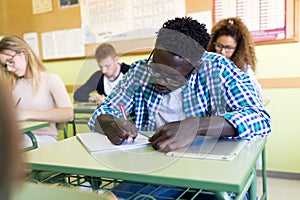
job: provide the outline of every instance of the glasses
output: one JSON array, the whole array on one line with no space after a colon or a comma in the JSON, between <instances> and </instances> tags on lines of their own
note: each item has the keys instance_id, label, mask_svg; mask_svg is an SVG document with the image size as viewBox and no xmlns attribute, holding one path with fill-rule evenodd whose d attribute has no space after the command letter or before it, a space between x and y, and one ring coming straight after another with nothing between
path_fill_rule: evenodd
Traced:
<instances>
[{"instance_id":1,"label":"glasses","mask_svg":"<svg viewBox=\"0 0 300 200\"><path fill-rule=\"evenodd\" d=\"M224 49L226 53L229 53L233 51L236 47L229 46L225 46L219 43L215 42L214 45L215 45L215 49L218 51L222 51Z\"/></svg>"},{"instance_id":2,"label":"glasses","mask_svg":"<svg viewBox=\"0 0 300 200\"><path fill-rule=\"evenodd\" d=\"M4 64L2 64L2 69L7 70L8 65L11 66L14 64L14 60L15 56L19 53L17 52L16 51L14 55L11 55L11 57L7 59L6 60Z\"/></svg>"},{"instance_id":3,"label":"glasses","mask_svg":"<svg viewBox=\"0 0 300 200\"><path fill-rule=\"evenodd\" d=\"M150 55L146 62L145 67L146 65L149 74L155 79L162 79L169 85L174 87L178 87L183 86L186 82L186 81L191 75L194 69L194 68L185 76L184 76L175 70L173 70L177 72L177 75L169 75L165 75L161 73L153 71L153 67L157 66L157 65L153 63L149 64L149 62L153 54L154 50L153 50ZM174 72L172 73L174 74Z\"/></svg>"},{"instance_id":4,"label":"glasses","mask_svg":"<svg viewBox=\"0 0 300 200\"><path fill-rule=\"evenodd\" d=\"M110 67L115 61L115 59L113 59L113 60L110 64L102 65L104 66L100 65L100 62L98 62L100 68L102 69Z\"/></svg>"}]
</instances>

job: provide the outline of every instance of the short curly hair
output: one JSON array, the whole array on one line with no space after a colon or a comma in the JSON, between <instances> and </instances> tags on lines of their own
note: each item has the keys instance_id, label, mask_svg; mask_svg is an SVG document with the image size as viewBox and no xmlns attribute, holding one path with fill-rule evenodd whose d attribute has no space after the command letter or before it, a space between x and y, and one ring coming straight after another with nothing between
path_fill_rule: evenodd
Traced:
<instances>
[{"instance_id":1,"label":"short curly hair","mask_svg":"<svg viewBox=\"0 0 300 200\"><path fill-rule=\"evenodd\" d=\"M157 37L155 47L158 48L163 48L188 60L194 65L198 62L201 57L203 52L205 51L210 39L210 36L207 31L206 25L195 20L190 17L184 17L180 18L176 17L175 19L169 20L164 23L162 27L157 33Z\"/></svg>"},{"instance_id":2,"label":"short curly hair","mask_svg":"<svg viewBox=\"0 0 300 200\"><path fill-rule=\"evenodd\" d=\"M206 50L212 52L216 52L214 44L219 37L224 36L230 36L235 39L237 45L235 51L230 59L234 62L237 67L245 72L245 64L250 65L255 72L256 66L257 61L254 48L254 43L251 35L246 25L242 21L239 17L231 17L233 18L228 18L221 20L212 28L211 35L211 39Z\"/></svg>"}]
</instances>

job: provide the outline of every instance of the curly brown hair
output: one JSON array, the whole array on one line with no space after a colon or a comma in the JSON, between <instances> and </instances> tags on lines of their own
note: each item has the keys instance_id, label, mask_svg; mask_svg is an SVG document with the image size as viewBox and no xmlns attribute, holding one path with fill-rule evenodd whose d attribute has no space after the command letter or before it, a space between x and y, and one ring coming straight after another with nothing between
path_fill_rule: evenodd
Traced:
<instances>
[{"instance_id":1,"label":"curly brown hair","mask_svg":"<svg viewBox=\"0 0 300 200\"><path fill-rule=\"evenodd\" d=\"M221 36L229 36L235 39L237 45L235 51L230 59L234 62L237 67L245 72L245 64L250 65L255 72L256 66L257 61L254 48L254 43L251 35L246 25L242 21L239 17L231 17L233 18L228 18L221 20L212 28L211 35L211 39L206 50L212 52L216 52L214 43L215 43L217 39Z\"/></svg>"}]
</instances>

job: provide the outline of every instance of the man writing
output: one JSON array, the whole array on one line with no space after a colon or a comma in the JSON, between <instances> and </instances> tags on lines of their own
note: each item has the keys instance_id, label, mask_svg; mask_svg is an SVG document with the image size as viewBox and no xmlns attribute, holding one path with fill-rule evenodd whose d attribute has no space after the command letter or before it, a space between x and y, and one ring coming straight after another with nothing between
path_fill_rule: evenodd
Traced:
<instances>
[{"instance_id":1,"label":"man writing","mask_svg":"<svg viewBox=\"0 0 300 200\"><path fill-rule=\"evenodd\" d=\"M74 100L78 102L95 102L98 104L102 103L106 96L110 94L113 88L122 78L125 73L129 70L129 66L124 63L118 64L119 58L114 48L111 44L106 43L102 43L102 44L98 46L95 53L95 57L98 63L100 70L96 72L91 76L87 82L75 91L74 96ZM95 90L97 93L92 94Z\"/></svg>"},{"instance_id":2,"label":"man writing","mask_svg":"<svg viewBox=\"0 0 300 200\"><path fill-rule=\"evenodd\" d=\"M130 69L103 103L96 109L89 122L90 129L107 135L108 139L114 144L119 145L125 141L137 137L137 130L151 130L156 132L149 140L155 149L166 152L187 146L194 140L197 135L250 139L270 134L270 117L266 111L248 76L236 67L233 62L218 54L205 51L210 38L204 25L188 17L168 20L158 32L154 50L147 61L139 61L132 64ZM185 188L176 188L179 190L169 190L165 188L154 188L151 195L161 195L176 199ZM126 193L119 190L130 191L139 191L139 188L132 184L125 182L116 186L115 194L119 197L127 198ZM124 105L127 114L135 114L132 122L123 117L119 108L120 104ZM199 194L203 198L207 199L207 195Z\"/></svg>"},{"instance_id":3,"label":"man writing","mask_svg":"<svg viewBox=\"0 0 300 200\"><path fill-rule=\"evenodd\" d=\"M209 39L205 26L190 18L178 18L167 21L159 31L156 40L152 61L150 56L148 62L142 61L134 63L129 71L119 83L107 98L105 102L98 107L89 121L89 127L93 130L104 133L113 144L121 144L129 138L135 138L138 130L153 130L156 132L149 140L154 148L166 152L189 145L197 135L206 135L220 137L233 137L247 139L268 135L270 131L270 117L264 108L260 99L247 75L241 71L229 60L217 54L206 52L205 49ZM133 123L122 118L122 114L119 109L119 104L124 104L127 113L135 112L135 117Z\"/></svg>"}]
</instances>

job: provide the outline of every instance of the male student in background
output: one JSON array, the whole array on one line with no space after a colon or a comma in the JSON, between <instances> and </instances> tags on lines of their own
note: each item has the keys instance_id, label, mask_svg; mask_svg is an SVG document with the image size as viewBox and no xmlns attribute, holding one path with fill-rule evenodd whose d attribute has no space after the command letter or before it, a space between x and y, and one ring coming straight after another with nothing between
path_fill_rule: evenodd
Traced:
<instances>
[{"instance_id":1,"label":"male student in background","mask_svg":"<svg viewBox=\"0 0 300 200\"><path fill-rule=\"evenodd\" d=\"M103 43L98 46L95 53L95 57L99 66L100 70L95 72L87 81L87 82L75 91L74 96L74 100L77 102L95 102L98 104L102 103L106 96L110 94L113 88L122 78L125 73L129 70L129 66L124 63L119 64L119 58L117 55L116 51L112 45L108 43ZM93 92L97 91L97 93Z\"/></svg>"}]
</instances>

